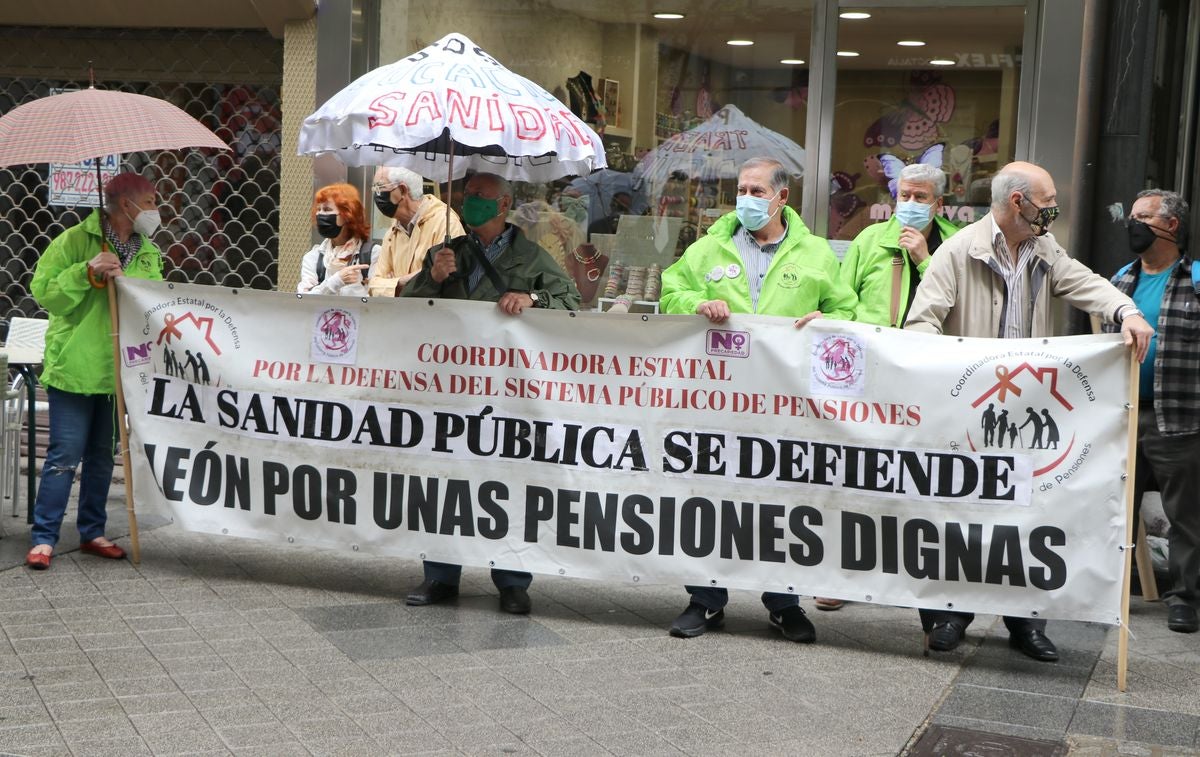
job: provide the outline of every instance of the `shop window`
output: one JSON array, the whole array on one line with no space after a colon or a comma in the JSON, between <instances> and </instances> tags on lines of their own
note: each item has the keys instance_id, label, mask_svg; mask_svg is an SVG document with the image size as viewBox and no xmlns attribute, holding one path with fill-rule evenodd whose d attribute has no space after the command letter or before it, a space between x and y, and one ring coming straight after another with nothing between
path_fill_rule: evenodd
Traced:
<instances>
[{"instance_id":1,"label":"shop window","mask_svg":"<svg viewBox=\"0 0 1200 757\"><path fill-rule=\"evenodd\" d=\"M1014 159L1025 7L1005 7L871 8L840 20L838 30L836 105L833 113L829 224L829 239L840 252L865 226L889 219L894 208L895 177L904 166L918 161L940 167L947 177L943 214L962 226L986 214L990 203L990 180L999 168Z\"/></svg>"},{"instance_id":2,"label":"shop window","mask_svg":"<svg viewBox=\"0 0 1200 757\"><path fill-rule=\"evenodd\" d=\"M515 0L502 4L473 0L445 0L410 11L408 2L381 0L381 48L384 58L403 56L451 32L464 34L511 70L538 83L568 105L602 134L609 170L544 184L516 184L512 220L537 239L574 278L586 300L596 304L606 295L629 293L647 309L657 297L654 273L667 266L716 219L734 208L738 165L750 157L775 157L793 174L789 203L799 211L804 159L812 1L764 2L757 0L732 0L728 2L598 3L579 0ZM658 17L673 10L679 18ZM389 23L392 13L405 21Z\"/></svg>"}]
</instances>

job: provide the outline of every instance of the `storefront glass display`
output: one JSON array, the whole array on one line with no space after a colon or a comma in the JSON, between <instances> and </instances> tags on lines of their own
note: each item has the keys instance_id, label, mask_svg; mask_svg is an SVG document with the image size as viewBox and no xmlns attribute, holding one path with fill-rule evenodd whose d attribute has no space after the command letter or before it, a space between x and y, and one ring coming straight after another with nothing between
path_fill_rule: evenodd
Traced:
<instances>
[{"instance_id":1,"label":"storefront glass display","mask_svg":"<svg viewBox=\"0 0 1200 757\"><path fill-rule=\"evenodd\" d=\"M734 210L737 166L752 156L779 158L793 175L790 203L799 211L802 192L812 10L811 0L735 0L723 3L678 3L669 7L632 0L598 3L575 0L515 0L504 5L472 0L452 0L419 6L397 0L382 0L380 30L381 60L396 60L451 32L462 33L507 67L556 95L603 137L609 169L544 184L517 183L511 219L546 248L573 275L586 301L594 303L628 293L632 309L653 309L658 287L657 275L720 215Z\"/></svg>"},{"instance_id":2,"label":"storefront glass display","mask_svg":"<svg viewBox=\"0 0 1200 757\"><path fill-rule=\"evenodd\" d=\"M631 0L597 3L580 0L516 0L503 4L455 0L417 6L405 0L381 0L380 59L396 60L453 31L464 34L506 66L557 96L602 135L609 168L591 175L517 186L513 218L573 274L588 303L630 293L633 309L651 309L655 275L735 204L737 167L748 157L767 156L781 160L793 177L789 202L839 252L867 225L890 218L894 202L889 188L904 165L917 161L939 165L948 176L944 213L961 225L983 216L990 201L990 177L1017 155L1023 46L1026 42L1028 5L1024 0L965 0L934 5L905 0L867 0L861 9L847 0L728 0L724 2L659 3ZM810 88L826 107L810 115Z\"/></svg>"},{"instance_id":3,"label":"storefront glass display","mask_svg":"<svg viewBox=\"0 0 1200 757\"><path fill-rule=\"evenodd\" d=\"M832 119L831 189L827 236L839 251L867 225L889 218L894 207L895 178L906 163L921 162L941 167L948 177L943 212L955 223L966 224L986 214L990 200L990 180L997 169L1015 158L1025 6L1004 7L867 8L839 15L835 106Z\"/></svg>"}]
</instances>

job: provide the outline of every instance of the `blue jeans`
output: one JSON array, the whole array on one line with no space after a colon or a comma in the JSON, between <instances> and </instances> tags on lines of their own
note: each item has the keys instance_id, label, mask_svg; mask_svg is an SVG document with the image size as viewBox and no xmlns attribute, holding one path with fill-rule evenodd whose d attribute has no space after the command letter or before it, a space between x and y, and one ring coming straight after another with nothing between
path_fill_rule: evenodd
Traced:
<instances>
[{"instance_id":1,"label":"blue jeans","mask_svg":"<svg viewBox=\"0 0 1200 757\"><path fill-rule=\"evenodd\" d=\"M424 561L424 574L425 580L435 580L448 585L459 586L462 566L458 565L431 561ZM497 569L491 569L491 575L493 582L498 589L510 587L528 588L532 580L532 574L525 572Z\"/></svg>"},{"instance_id":2,"label":"blue jeans","mask_svg":"<svg viewBox=\"0 0 1200 757\"><path fill-rule=\"evenodd\" d=\"M115 398L111 395L91 395L77 394L47 387L49 402L49 445L34 506L34 521L31 533L32 545L56 545L77 469L82 461L82 469L77 522L81 543L103 536L107 518L106 505L113 471Z\"/></svg>"},{"instance_id":3,"label":"blue jeans","mask_svg":"<svg viewBox=\"0 0 1200 757\"><path fill-rule=\"evenodd\" d=\"M724 588L697 586L685 586L692 600L711 611L721 610L728 602L728 590ZM799 606L799 599L797 595L780 593L764 592L761 597L764 607L770 612L775 613L792 606Z\"/></svg>"}]
</instances>

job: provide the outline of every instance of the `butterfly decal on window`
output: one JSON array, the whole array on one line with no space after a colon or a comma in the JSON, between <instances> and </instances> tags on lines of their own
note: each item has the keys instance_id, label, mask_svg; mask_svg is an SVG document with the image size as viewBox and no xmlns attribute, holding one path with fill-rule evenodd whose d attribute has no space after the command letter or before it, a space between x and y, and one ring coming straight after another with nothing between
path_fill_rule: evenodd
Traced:
<instances>
[{"instance_id":1,"label":"butterfly decal on window","mask_svg":"<svg viewBox=\"0 0 1200 757\"><path fill-rule=\"evenodd\" d=\"M955 109L955 90L949 85L938 82L937 75L926 72L917 72L913 74L912 88L903 102L891 112L885 114L867 128L863 142L866 147L893 148L898 146L903 149L913 151L923 149L939 138L938 124L950 122Z\"/></svg>"},{"instance_id":2,"label":"butterfly decal on window","mask_svg":"<svg viewBox=\"0 0 1200 757\"><path fill-rule=\"evenodd\" d=\"M901 170L910 163L894 155L887 153L882 153L877 156L883 168L884 173L888 181L888 188L893 200L896 196L899 177ZM929 147L911 163L919 163L939 168L943 167L944 143L939 143Z\"/></svg>"},{"instance_id":3,"label":"butterfly decal on window","mask_svg":"<svg viewBox=\"0 0 1200 757\"><path fill-rule=\"evenodd\" d=\"M843 219L847 219L860 209L865 206L865 202L854 192L857 182L861 175L858 173L852 174L842 171L836 171L832 174L831 183L831 195L830 204L831 210Z\"/></svg>"}]
</instances>

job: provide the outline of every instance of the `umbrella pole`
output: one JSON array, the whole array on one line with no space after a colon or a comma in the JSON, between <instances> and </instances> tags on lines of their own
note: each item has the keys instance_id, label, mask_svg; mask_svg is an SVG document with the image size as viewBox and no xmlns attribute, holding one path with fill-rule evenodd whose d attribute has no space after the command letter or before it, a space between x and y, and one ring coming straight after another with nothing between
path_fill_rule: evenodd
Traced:
<instances>
[{"instance_id":1,"label":"umbrella pole","mask_svg":"<svg viewBox=\"0 0 1200 757\"><path fill-rule=\"evenodd\" d=\"M448 180L446 186L447 187L445 200L446 210L445 246L448 248L451 237L450 235L451 205L453 173L454 151L454 140L451 138L449 142Z\"/></svg>"},{"instance_id":2,"label":"umbrella pole","mask_svg":"<svg viewBox=\"0 0 1200 757\"><path fill-rule=\"evenodd\" d=\"M140 543L133 497L131 461L129 446L129 437L126 419L126 410L120 371L121 362L119 348L119 320L115 279L110 278L107 282L108 298L112 334L115 388L122 463L124 474L124 482L126 505L129 523L132 560L134 564L140 564Z\"/></svg>"}]
</instances>

